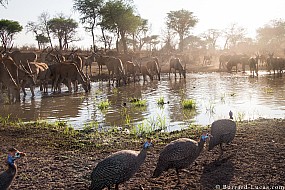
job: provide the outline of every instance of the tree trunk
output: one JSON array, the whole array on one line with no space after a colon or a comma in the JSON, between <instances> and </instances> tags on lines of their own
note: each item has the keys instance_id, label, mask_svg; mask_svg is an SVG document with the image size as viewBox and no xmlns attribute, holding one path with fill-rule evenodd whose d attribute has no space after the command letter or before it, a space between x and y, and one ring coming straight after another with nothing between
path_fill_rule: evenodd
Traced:
<instances>
[{"instance_id":1,"label":"tree trunk","mask_svg":"<svg viewBox=\"0 0 285 190\"><path fill-rule=\"evenodd\" d=\"M182 53L183 52L184 44L184 42L183 35L179 35L180 40L179 43L179 49Z\"/></svg>"},{"instance_id":2,"label":"tree trunk","mask_svg":"<svg viewBox=\"0 0 285 190\"><path fill-rule=\"evenodd\" d=\"M125 36L125 32L121 31L123 32L120 32L121 36L121 39L123 44L123 48L125 55L127 52L127 46Z\"/></svg>"},{"instance_id":3,"label":"tree trunk","mask_svg":"<svg viewBox=\"0 0 285 190\"><path fill-rule=\"evenodd\" d=\"M94 21L91 27L92 43L93 45L93 52L96 52L95 37L95 35L94 31L95 27L95 23Z\"/></svg>"},{"instance_id":4,"label":"tree trunk","mask_svg":"<svg viewBox=\"0 0 285 190\"><path fill-rule=\"evenodd\" d=\"M224 49L228 48L227 47L229 38L227 38L224 45Z\"/></svg>"},{"instance_id":5,"label":"tree trunk","mask_svg":"<svg viewBox=\"0 0 285 190\"><path fill-rule=\"evenodd\" d=\"M62 42L62 38L59 37L58 41L59 39L59 49L62 50L63 49Z\"/></svg>"},{"instance_id":6,"label":"tree trunk","mask_svg":"<svg viewBox=\"0 0 285 190\"><path fill-rule=\"evenodd\" d=\"M119 31L117 31L117 35L116 44L116 49L119 54L119 34L120 36Z\"/></svg>"},{"instance_id":7,"label":"tree trunk","mask_svg":"<svg viewBox=\"0 0 285 190\"><path fill-rule=\"evenodd\" d=\"M135 52L136 51L136 47L135 34L133 32L132 36L133 40L133 51Z\"/></svg>"},{"instance_id":8,"label":"tree trunk","mask_svg":"<svg viewBox=\"0 0 285 190\"><path fill-rule=\"evenodd\" d=\"M104 32L104 28L101 27L101 30L104 43L104 48L106 52L107 49L107 42L106 37Z\"/></svg>"}]
</instances>

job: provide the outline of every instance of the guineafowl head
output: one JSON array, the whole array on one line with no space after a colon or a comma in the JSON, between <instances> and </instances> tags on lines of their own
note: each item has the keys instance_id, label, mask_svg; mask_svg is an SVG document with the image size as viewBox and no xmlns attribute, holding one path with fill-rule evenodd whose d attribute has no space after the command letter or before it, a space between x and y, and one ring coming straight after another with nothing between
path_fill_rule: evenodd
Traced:
<instances>
[{"instance_id":1,"label":"guineafowl head","mask_svg":"<svg viewBox=\"0 0 285 190\"><path fill-rule=\"evenodd\" d=\"M151 138L147 138L147 140L143 145L143 149L147 149L151 147L153 147L153 142L152 144Z\"/></svg>"},{"instance_id":2,"label":"guineafowl head","mask_svg":"<svg viewBox=\"0 0 285 190\"><path fill-rule=\"evenodd\" d=\"M8 165L14 167L15 165L15 160L21 157L24 157L26 154L22 152L20 152L15 148L10 148L8 151L8 156L7 161Z\"/></svg>"},{"instance_id":3,"label":"guineafowl head","mask_svg":"<svg viewBox=\"0 0 285 190\"><path fill-rule=\"evenodd\" d=\"M200 141L202 142L206 142L209 138L209 134L205 132L203 132L203 134L201 136Z\"/></svg>"}]
</instances>

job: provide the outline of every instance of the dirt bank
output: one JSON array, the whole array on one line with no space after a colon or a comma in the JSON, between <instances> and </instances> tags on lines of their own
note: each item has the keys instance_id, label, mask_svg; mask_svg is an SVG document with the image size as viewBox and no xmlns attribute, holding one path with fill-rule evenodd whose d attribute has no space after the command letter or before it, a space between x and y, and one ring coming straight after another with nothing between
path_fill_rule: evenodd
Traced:
<instances>
[{"instance_id":1,"label":"dirt bank","mask_svg":"<svg viewBox=\"0 0 285 190\"><path fill-rule=\"evenodd\" d=\"M196 140L201 132L200 128L196 127L182 131L169 134L161 134L151 135L154 139L155 147L149 151L146 161L132 179L124 184L120 185L120 189L137 189L154 190L179 189L184 190L191 189L214 189L219 185L227 185L232 187L240 185L257 186L285 186L285 165L284 161L285 153L285 120L260 120L256 121L238 123L238 130L233 143L226 147L226 152L223 158L219 161L215 160L219 157L218 147L210 152L204 150L198 159L187 170L181 173L181 185L177 185L176 174L174 170L170 170L162 174L158 179L150 179L159 155L159 151L169 142L174 139L181 137L190 137ZM143 140L116 130L103 134L93 132L88 134L84 133L78 133L64 126L35 123L30 124L12 123L2 121L0 125L0 147L2 150L0 156L0 171L4 170L6 155L5 150L9 147L13 146L22 151L26 152L27 156L18 161L18 174L12 185L12 189L67 189L87 189L90 183L90 174L97 163L111 153L123 149L132 149L139 150Z\"/></svg>"}]
</instances>

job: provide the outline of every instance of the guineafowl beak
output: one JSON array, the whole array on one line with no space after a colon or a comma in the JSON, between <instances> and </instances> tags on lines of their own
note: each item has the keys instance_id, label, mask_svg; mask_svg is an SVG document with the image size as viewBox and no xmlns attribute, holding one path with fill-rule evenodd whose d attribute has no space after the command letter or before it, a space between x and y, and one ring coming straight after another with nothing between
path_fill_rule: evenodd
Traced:
<instances>
[{"instance_id":1,"label":"guineafowl beak","mask_svg":"<svg viewBox=\"0 0 285 190\"><path fill-rule=\"evenodd\" d=\"M23 152L19 152L21 157L25 157L26 155L27 154Z\"/></svg>"}]
</instances>

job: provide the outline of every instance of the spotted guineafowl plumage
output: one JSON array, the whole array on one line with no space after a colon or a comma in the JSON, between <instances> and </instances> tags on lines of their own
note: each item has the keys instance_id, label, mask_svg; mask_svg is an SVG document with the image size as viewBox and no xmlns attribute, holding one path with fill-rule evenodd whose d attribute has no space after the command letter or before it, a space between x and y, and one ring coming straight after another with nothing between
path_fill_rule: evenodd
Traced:
<instances>
[{"instance_id":1,"label":"spotted guineafowl plumage","mask_svg":"<svg viewBox=\"0 0 285 190\"><path fill-rule=\"evenodd\" d=\"M236 132L236 124L233 120L229 119L221 119L214 121L211 125L211 136L209 142L209 150L212 150L215 146L220 145L221 155L223 154L223 150L222 146L224 142L225 143L228 144L232 142L235 136Z\"/></svg>"},{"instance_id":2,"label":"spotted guineafowl plumage","mask_svg":"<svg viewBox=\"0 0 285 190\"><path fill-rule=\"evenodd\" d=\"M9 188L17 173L17 167L15 163L15 160L26 155L24 154L26 153L20 152L17 149L13 148L12 148L8 150L9 152L7 161L8 169L0 174L0 190L5 190L9 189Z\"/></svg>"},{"instance_id":3,"label":"spotted guineafowl plumage","mask_svg":"<svg viewBox=\"0 0 285 190\"><path fill-rule=\"evenodd\" d=\"M118 190L118 185L130 179L136 172L144 161L147 154L147 150L152 144L149 139L147 142L145 142L141 151L125 150L119 151L114 153L97 164L93 171L91 175L91 183L90 190L100 190L106 187L111 188L111 186L115 185L115 189Z\"/></svg>"},{"instance_id":4,"label":"spotted guineafowl plumage","mask_svg":"<svg viewBox=\"0 0 285 190\"><path fill-rule=\"evenodd\" d=\"M187 138L180 138L171 142L161 151L157 165L152 177L156 178L160 176L162 172L167 171L167 170L172 168L176 170L178 181L178 183L180 183L179 172L179 170L188 167L200 154L203 149L204 145L205 142L208 137L205 133L201 136L199 143L194 140Z\"/></svg>"}]
</instances>

